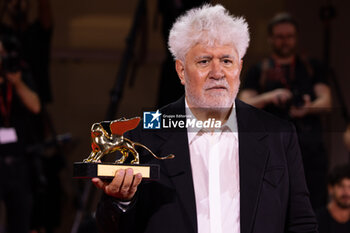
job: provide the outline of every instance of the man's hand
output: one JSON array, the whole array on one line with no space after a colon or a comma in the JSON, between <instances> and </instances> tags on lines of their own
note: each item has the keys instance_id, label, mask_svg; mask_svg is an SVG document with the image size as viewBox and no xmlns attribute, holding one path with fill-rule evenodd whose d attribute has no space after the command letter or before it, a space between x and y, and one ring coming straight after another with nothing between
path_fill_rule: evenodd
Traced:
<instances>
[{"instance_id":1,"label":"man's hand","mask_svg":"<svg viewBox=\"0 0 350 233\"><path fill-rule=\"evenodd\" d=\"M292 97L293 96L290 90L284 88L280 88L271 91L260 94L255 90L251 89L246 89L241 91L239 97L241 100L245 102L258 108L264 108L266 105L273 104L277 106L283 107Z\"/></svg>"},{"instance_id":2,"label":"man's hand","mask_svg":"<svg viewBox=\"0 0 350 233\"><path fill-rule=\"evenodd\" d=\"M308 114L309 114L310 108L312 108L312 104L311 99L309 95L304 95L303 97L304 103L303 105L299 107L291 106L290 111L289 113L291 117L296 118L301 118Z\"/></svg>"},{"instance_id":3,"label":"man's hand","mask_svg":"<svg viewBox=\"0 0 350 233\"><path fill-rule=\"evenodd\" d=\"M8 81L12 83L15 87L19 86L22 82L22 72L20 71L16 71L18 72L10 72L6 73L6 77Z\"/></svg>"},{"instance_id":4,"label":"man's hand","mask_svg":"<svg viewBox=\"0 0 350 233\"><path fill-rule=\"evenodd\" d=\"M266 93L266 100L268 103L272 103L277 106L282 106L286 104L292 97L293 95L290 90L282 88L280 88L269 92L270 93Z\"/></svg>"},{"instance_id":5,"label":"man's hand","mask_svg":"<svg viewBox=\"0 0 350 233\"><path fill-rule=\"evenodd\" d=\"M25 84L22 79L22 71L19 71L15 72L10 72L6 73L6 79L11 83L12 83L16 91L22 102L26 107L28 110L35 114L39 113L41 109L41 104L38 95Z\"/></svg>"},{"instance_id":6,"label":"man's hand","mask_svg":"<svg viewBox=\"0 0 350 233\"><path fill-rule=\"evenodd\" d=\"M109 183L105 182L98 178L93 178L92 181L96 187L102 190L108 195L116 198L122 201L126 201L131 200L134 196L137 190L138 185L140 184L142 179L142 175L139 173L134 176L133 171L133 169L129 168L125 170L123 169L116 171L115 176L111 182Z\"/></svg>"}]
</instances>

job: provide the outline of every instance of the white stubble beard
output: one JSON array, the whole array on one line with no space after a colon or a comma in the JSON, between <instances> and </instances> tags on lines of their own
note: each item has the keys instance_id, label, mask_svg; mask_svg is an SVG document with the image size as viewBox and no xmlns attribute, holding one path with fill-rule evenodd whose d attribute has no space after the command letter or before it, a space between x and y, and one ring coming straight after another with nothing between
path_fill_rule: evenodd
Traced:
<instances>
[{"instance_id":1,"label":"white stubble beard","mask_svg":"<svg viewBox=\"0 0 350 233\"><path fill-rule=\"evenodd\" d=\"M222 110L231 108L239 90L240 81L238 80L236 86L235 84L234 89L232 93L232 96L229 96L230 92L229 91L224 94L225 98L222 94L213 96L207 96L212 94L208 93L208 94L205 93L206 91L204 86L200 97L198 97L192 92L190 87L192 83L188 82L186 83L185 88L186 97L189 102L193 107L198 108L204 108ZM227 87L230 88L228 85L227 83ZM208 98L210 98L209 102Z\"/></svg>"}]
</instances>

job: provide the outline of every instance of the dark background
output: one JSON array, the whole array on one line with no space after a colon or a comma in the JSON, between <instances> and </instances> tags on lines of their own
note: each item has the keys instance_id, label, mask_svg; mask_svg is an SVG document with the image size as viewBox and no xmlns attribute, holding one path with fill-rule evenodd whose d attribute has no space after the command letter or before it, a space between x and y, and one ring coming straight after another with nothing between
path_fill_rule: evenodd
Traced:
<instances>
[{"instance_id":1,"label":"dark background","mask_svg":"<svg viewBox=\"0 0 350 233\"><path fill-rule=\"evenodd\" d=\"M51 78L54 101L48 107L58 134L70 132L76 143L75 148L66 154L67 166L62 172L61 176L63 181L65 193L64 201L63 221L58 232L68 232L75 216L75 209L72 199L75 194L76 180L71 179L73 162L82 160L87 157L90 152L90 128L92 123L102 121L105 115L110 98L109 94L115 79L123 50L125 46L125 39L130 28L138 0L132 0L125 1L107 0L99 1L95 0L51 0L55 23L52 46ZM213 1L223 4L232 14L245 16L250 26L251 38L250 46L244 60L243 73L254 63L270 53L267 41L266 25L270 18L278 12L287 11L294 15L300 24L299 50L311 56L323 60L323 25L319 15L320 8L327 1L313 0L226 0L224 1ZM160 66L165 54L165 48L161 36L161 16L156 12L157 0L147 0L148 50L146 59L139 68L134 87L126 86L121 104L115 118L130 117L141 114L144 108L153 108L156 104L159 81ZM350 1L336 0L330 1L337 11L337 17L332 21L331 64L335 71L348 107L350 107L350 94L348 90L350 86L349 74L350 31L348 30L350 23ZM339 113L338 101L334 95L333 103L335 107L330 117L325 120L327 127L325 138L329 152L331 166L348 160L348 155L342 142L342 132L345 127L345 123Z\"/></svg>"}]
</instances>

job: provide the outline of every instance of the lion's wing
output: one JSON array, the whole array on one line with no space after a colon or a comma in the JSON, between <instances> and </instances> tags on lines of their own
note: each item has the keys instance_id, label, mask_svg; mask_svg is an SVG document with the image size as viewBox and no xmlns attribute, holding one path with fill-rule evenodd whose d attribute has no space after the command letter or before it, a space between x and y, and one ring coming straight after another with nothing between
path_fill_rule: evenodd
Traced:
<instances>
[{"instance_id":1,"label":"lion's wing","mask_svg":"<svg viewBox=\"0 0 350 233\"><path fill-rule=\"evenodd\" d=\"M140 117L134 117L134 118L123 120L112 121L110 125L111 133L115 135L123 135L124 133L137 127L140 121Z\"/></svg>"}]
</instances>

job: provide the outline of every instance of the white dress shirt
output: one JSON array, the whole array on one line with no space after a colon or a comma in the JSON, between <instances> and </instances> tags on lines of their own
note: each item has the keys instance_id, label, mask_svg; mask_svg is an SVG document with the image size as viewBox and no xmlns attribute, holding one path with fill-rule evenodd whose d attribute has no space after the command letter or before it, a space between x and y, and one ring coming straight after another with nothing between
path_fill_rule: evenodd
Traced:
<instances>
[{"instance_id":1,"label":"white dress shirt","mask_svg":"<svg viewBox=\"0 0 350 233\"><path fill-rule=\"evenodd\" d=\"M198 233L240 233L240 201L238 139L237 123L235 107L234 105L227 121L221 128L211 132L206 129L188 129L188 139L196 203L198 231ZM187 118L195 118L186 101L186 112Z\"/></svg>"}]
</instances>

